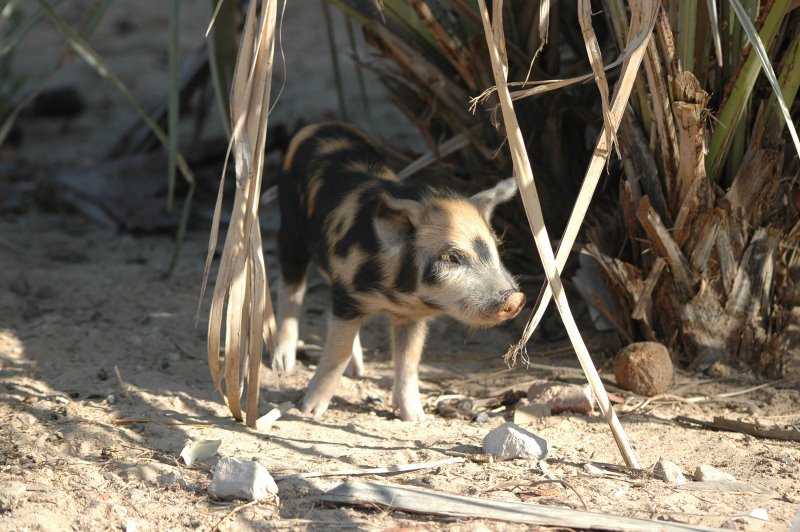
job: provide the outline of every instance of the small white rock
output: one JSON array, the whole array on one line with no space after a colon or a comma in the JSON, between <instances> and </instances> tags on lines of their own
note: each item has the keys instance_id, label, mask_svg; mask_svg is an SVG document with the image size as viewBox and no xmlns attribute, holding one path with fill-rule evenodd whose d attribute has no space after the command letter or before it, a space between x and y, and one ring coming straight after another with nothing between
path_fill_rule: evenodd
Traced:
<instances>
[{"instance_id":1,"label":"small white rock","mask_svg":"<svg viewBox=\"0 0 800 532\"><path fill-rule=\"evenodd\" d=\"M22 501L26 494L27 489L25 483L14 481L7 481L5 482L0 482L0 512L5 512L10 510L19 505Z\"/></svg>"},{"instance_id":2,"label":"small white rock","mask_svg":"<svg viewBox=\"0 0 800 532\"><path fill-rule=\"evenodd\" d=\"M220 457L213 469L213 479L208 488L209 494L221 499L232 498L251 500L257 500L265 498L272 494L277 494L278 489L273 479L265 467L255 461L226 457Z\"/></svg>"},{"instance_id":3,"label":"small white rock","mask_svg":"<svg viewBox=\"0 0 800 532\"><path fill-rule=\"evenodd\" d=\"M655 477L673 484L682 484L686 483L686 479L679 466L668 460L662 459L654 465L652 473Z\"/></svg>"},{"instance_id":4,"label":"small white rock","mask_svg":"<svg viewBox=\"0 0 800 532\"><path fill-rule=\"evenodd\" d=\"M750 517L765 521L769 521L767 510L763 508L756 508L749 512L748 515Z\"/></svg>"},{"instance_id":5,"label":"small white rock","mask_svg":"<svg viewBox=\"0 0 800 532\"><path fill-rule=\"evenodd\" d=\"M285 402L271 410L266 414L256 420L255 429L260 432L268 432L274 423L284 414L294 408L294 403L290 402Z\"/></svg>"},{"instance_id":6,"label":"small white rock","mask_svg":"<svg viewBox=\"0 0 800 532\"><path fill-rule=\"evenodd\" d=\"M588 463L587 463L582 467L590 474L594 476L600 476L604 474L603 470L592 464Z\"/></svg>"},{"instance_id":7,"label":"small white rock","mask_svg":"<svg viewBox=\"0 0 800 532\"><path fill-rule=\"evenodd\" d=\"M193 441L189 440L186 443L180 454L180 456L188 466L192 466L195 461L202 461L215 455L222 443L222 440L209 440Z\"/></svg>"},{"instance_id":8,"label":"small white rock","mask_svg":"<svg viewBox=\"0 0 800 532\"><path fill-rule=\"evenodd\" d=\"M483 449L485 453L501 460L517 458L528 458L542 460L548 455L547 441L519 427L513 423L507 422L490 431L483 440Z\"/></svg>"},{"instance_id":9,"label":"small white rock","mask_svg":"<svg viewBox=\"0 0 800 532\"><path fill-rule=\"evenodd\" d=\"M735 476L717 469L710 465L706 464L698 465L694 474L694 481L735 481Z\"/></svg>"}]
</instances>

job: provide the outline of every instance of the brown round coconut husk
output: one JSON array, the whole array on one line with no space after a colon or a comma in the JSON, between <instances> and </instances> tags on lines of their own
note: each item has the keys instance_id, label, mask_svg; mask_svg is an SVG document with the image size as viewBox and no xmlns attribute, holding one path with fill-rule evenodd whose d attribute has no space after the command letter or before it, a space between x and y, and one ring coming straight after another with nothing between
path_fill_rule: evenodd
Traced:
<instances>
[{"instance_id":1,"label":"brown round coconut husk","mask_svg":"<svg viewBox=\"0 0 800 532\"><path fill-rule=\"evenodd\" d=\"M637 342L629 345L621 350L617 355L614 362L614 368L617 384L621 387L643 396L654 396L665 392L670 388L673 378L673 366L669 351L664 345L656 342Z\"/></svg>"}]
</instances>

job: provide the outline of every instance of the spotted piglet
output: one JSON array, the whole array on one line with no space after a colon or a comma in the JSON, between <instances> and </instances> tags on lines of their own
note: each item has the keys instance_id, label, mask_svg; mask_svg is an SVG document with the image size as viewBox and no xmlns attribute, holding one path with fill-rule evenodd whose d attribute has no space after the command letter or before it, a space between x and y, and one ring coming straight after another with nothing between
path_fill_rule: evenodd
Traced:
<instances>
[{"instance_id":1,"label":"spotted piglet","mask_svg":"<svg viewBox=\"0 0 800 532\"><path fill-rule=\"evenodd\" d=\"M526 298L499 259L495 236L488 222L496 205L511 199L517 191L513 177L471 197L422 185L400 182L365 134L353 126L330 123L304 127L290 143L279 184L281 224L278 236L281 274L278 303L278 338L277 367L286 372L293 370L298 336L298 320L306 287L308 265L312 257L331 290L332 305L324 351L301 408L318 416L326 411L342 374L349 368L351 374L362 375L363 367L359 330L365 318L382 312L391 318L394 371L393 404L404 421L418 421L424 417L418 386L418 368L429 319L446 314L474 328L492 327L519 314Z\"/></svg>"}]
</instances>

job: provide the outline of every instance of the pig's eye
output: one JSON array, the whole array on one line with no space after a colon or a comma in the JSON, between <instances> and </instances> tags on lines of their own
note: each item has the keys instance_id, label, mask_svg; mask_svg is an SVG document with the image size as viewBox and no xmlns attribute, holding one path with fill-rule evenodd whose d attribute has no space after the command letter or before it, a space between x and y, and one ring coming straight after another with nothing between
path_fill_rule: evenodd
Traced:
<instances>
[{"instance_id":1,"label":"pig's eye","mask_svg":"<svg viewBox=\"0 0 800 532\"><path fill-rule=\"evenodd\" d=\"M465 257L461 252L455 250L451 250L443 254L440 258L441 261L448 264L458 265L462 265L466 262Z\"/></svg>"}]
</instances>

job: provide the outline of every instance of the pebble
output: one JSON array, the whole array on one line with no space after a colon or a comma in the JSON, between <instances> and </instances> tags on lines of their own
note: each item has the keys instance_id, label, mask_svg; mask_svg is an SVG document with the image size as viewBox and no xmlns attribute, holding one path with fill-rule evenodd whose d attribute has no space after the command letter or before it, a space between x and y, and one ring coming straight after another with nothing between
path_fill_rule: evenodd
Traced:
<instances>
[{"instance_id":1,"label":"pebble","mask_svg":"<svg viewBox=\"0 0 800 532\"><path fill-rule=\"evenodd\" d=\"M278 488L270 474L264 466L255 461L229 457L220 457L212 470L213 479L208 488L208 493L216 498L229 499L259 500L278 493Z\"/></svg>"},{"instance_id":2,"label":"pebble","mask_svg":"<svg viewBox=\"0 0 800 532\"><path fill-rule=\"evenodd\" d=\"M678 465L668 460L661 458L654 466L652 472L655 477L673 484L682 484L686 483L686 479Z\"/></svg>"},{"instance_id":3,"label":"pebble","mask_svg":"<svg viewBox=\"0 0 800 532\"><path fill-rule=\"evenodd\" d=\"M5 481L0 483L0 512L6 512L13 509L21 503L25 496L27 491L25 483L14 481Z\"/></svg>"},{"instance_id":4,"label":"pebble","mask_svg":"<svg viewBox=\"0 0 800 532\"><path fill-rule=\"evenodd\" d=\"M706 464L698 465L694 474L694 481L733 481L736 479L733 475L717 469L710 465Z\"/></svg>"},{"instance_id":5,"label":"pebble","mask_svg":"<svg viewBox=\"0 0 800 532\"><path fill-rule=\"evenodd\" d=\"M512 422L507 422L490 431L485 437L483 443L483 449L485 453L501 460L519 458L529 458L542 461L548 454L547 441L521 428Z\"/></svg>"},{"instance_id":6,"label":"pebble","mask_svg":"<svg viewBox=\"0 0 800 532\"><path fill-rule=\"evenodd\" d=\"M489 415L485 412L479 412L475 417L474 421L478 424L482 424L485 423L489 421Z\"/></svg>"}]
</instances>

